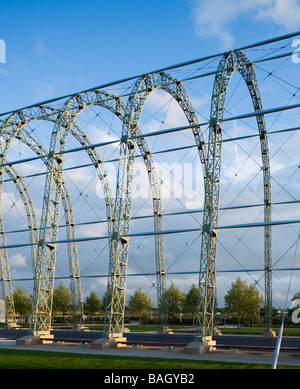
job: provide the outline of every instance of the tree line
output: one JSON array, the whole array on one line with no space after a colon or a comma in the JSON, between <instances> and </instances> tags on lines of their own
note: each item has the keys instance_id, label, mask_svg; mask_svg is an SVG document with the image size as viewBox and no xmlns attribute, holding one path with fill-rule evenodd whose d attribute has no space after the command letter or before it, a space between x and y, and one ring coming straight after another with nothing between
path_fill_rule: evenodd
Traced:
<instances>
[{"instance_id":1,"label":"tree line","mask_svg":"<svg viewBox=\"0 0 300 389\"><path fill-rule=\"evenodd\" d=\"M242 324L258 325L263 323L264 311L264 300L262 295L254 285L248 285L246 281L238 277L224 296L225 307L217 309L219 315L216 316L220 324L231 323L233 322L239 326ZM198 297L198 289L194 283L186 293L184 293L171 282L170 286L166 291L166 301L167 301L169 324L182 323L195 325L195 320L197 311ZM148 295L139 288L133 294L129 296L126 308L126 313L137 319L140 325L144 321L148 320L150 315L157 310ZM57 320L58 317L65 319L72 315L72 300L70 290L61 283L58 287L54 289L53 300L53 318ZM94 322L103 319L107 297L107 293L100 299L94 290L86 298L84 302L84 313L90 321ZM31 297L24 288L18 287L14 292L14 300L16 312L25 316L30 314L31 304ZM292 300L299 298L299 294L296 294Z\"/></svg>"}]
</instances>

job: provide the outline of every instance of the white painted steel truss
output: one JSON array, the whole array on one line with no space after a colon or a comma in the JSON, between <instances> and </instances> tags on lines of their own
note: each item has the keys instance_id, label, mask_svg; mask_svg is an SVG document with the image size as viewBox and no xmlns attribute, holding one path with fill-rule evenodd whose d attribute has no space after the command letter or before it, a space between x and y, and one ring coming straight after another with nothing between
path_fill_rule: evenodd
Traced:
<instances>
[{"instance_id":1,"label":"white painted steel truss","mask_svg":"<svg viewBox=\"0 0 300 389\"><path fill-rule=\"evenodd\" d=\"M110 237L107 294L104 335L108 337L120 337L123 333L126 286L132 199L132 186L137 145L143 158L148 175L152 195L154 223L156 279L160 326L164 327L168 325L166 293L166 276L163 231L163 215L160 184L155 169L153 157L139 126L139 122L144 105L151 92L158 89L165 91L177 101L189 124L198 152L204 178L205 201L204 206L198 294L196 339L206 341L211 339L214 328L218 217L220 189L220 177L222 146L222 127L227 90L232 74L238 70L246 84L255 110L261 149L264 194L264 222L271 222L271 194L270 169L267 133L259 90L253 65L242 51L231 51L222 57L215 75L211 104L209 138L206 145L196 113L185 90L183 82L163 71L147 74L138 78L133 86L126 103L119 97L100 89L78 93L68 98L60 109L44 105L28 108L14 112L1 124L0 163L0 195L2 200L4 172L8 173L17 187L26 209L30 236L34 284L30 332L35 335L48 334L50 330L57 247L57 234L61 203L63 207L67 231L70 277L75 317L82 317L83 309L79 263L76 238L76 224L71 198L63 177L64 157L69 134L73 136L87 153L96 170L104 192L108 226L108 233ZM119 168L114 203L110 184L102 159L90 140L77 123L76 118L85 108L98 106L108 110L120 119L123 127L120 142ZM16 139L30 147L43 161L47 168L40 225L36 220L36 213L27 188L14 167L8 165L7 157L12 141ZM271 224L264 226L266 329L271 328L272 286L272 247ZM6 302L8 323L15 323L14 306L7 251L0 249L2 292ZM25 126L33 120L51 121L53 125L49 149L45 148ZM1 246L5 246L5 231L0 217Z\"/></svg>"}]
</instances>

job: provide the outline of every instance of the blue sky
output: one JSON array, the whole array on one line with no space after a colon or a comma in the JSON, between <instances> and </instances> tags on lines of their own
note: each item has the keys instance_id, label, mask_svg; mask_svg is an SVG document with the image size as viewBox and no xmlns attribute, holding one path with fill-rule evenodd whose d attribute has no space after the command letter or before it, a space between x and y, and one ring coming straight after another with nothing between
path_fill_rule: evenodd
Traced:
<instances>
[{"instance_id":1,"label":"blue sky","mask_svg":"<svg viewBox=\"0 0 300 389\"><path fill-rule=\"evenodd\" d=\"M300 0L247 0L242 2L235 0L215 0L207 2L203 0L130 0L126 1L120 0L57 1L5 0L1 2L0 25L0 38L6 42L6 64L0 64L0 112L5 112L47 99L82 90L126 77L143 73L176 63L237 47L300 29Z\"/></svg>"}]
</instances>

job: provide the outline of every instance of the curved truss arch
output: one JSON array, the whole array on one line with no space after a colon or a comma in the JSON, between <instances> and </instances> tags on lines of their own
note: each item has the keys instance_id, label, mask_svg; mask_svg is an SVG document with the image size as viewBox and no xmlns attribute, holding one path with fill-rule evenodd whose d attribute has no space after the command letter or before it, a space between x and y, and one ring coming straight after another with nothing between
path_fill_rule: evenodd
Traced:
<instances>
[{"instance_id":1,"label":"curved truss arch","mask_svg":"<svg viewBox=\"0 0 300 389\"><path fill-rule=\"evenodd\" d=\"M37 155L41 155L43 160L46 165L49 163L47 151L44 148L31 133L26 130L25 124L34 120L46 120L56 122L57 116L61 111L47 106L42 106L34 110L24 112L18 112L10 117L4 122L2 122L2 135L5 139L5 153L7 154L12 139L19 139L35 152ZM76 242L72 241L76 238L75 227L75 222L72 203L65 183L62 180L61 195L67 227L67 237L70 242L68 243L69 261L71 284L71 292L73 299L74 317L82 317L83 313L83 305L80 281L80 277L79 266ZM112 196L109 183L106 174L103 163L97 151L93 148L86 148L86 151L95 167L103 188L107 211L108 231L111 232L112 210ZM75 139L83 146L89 146L91 143L88 137L75 121L69 130ZM117 115L121 115L118 110ZM98 94L96 91L96 99Z\"/></svg>"},{"instance_id":2,"label":"curved truss arch","mask_svg":"<svg viewBox=\"0 0 300 389\"><path fill-rule=\"evenodd\" d=\"M14 325L16 322L15 308L11 280L8 256L6 249L0 249L0 279L1 283L2 295L5 305L5 311L6 321L9 326ZM2 216L0 216L0 239L1 245L6 245L5 233L3 221Z\"/></svg>"},{"instance_id":3,"label":"curved truss arch","mask_svg":"<svg viewBox=\"0 0 300 389\"><path fill-rule=\"evenodd\" d=\"M110 209L111 219L111 230L109 275L110 289L113 293L108 315L109 327L106 332L109 337L117 336L123 332L124 309L129 241L127 236L130 228L131 208L131 190L136 144L144 150L144 158L152 189L152 183L156 185L156 177L150 166L153 162L150 151L141 136L135 139L135 135L141 135L138 125L145 98L156 88L161 88L172 94L180 105L192 124L196 124L193 130L204 172L205 184L205 204L200 271L199 286L199 296L204 295L203 304L198 303L196 339L201 334L202 340L211 339L213 327L216 249L217 235L215 228L218 222L220 164L221 158L222 124L227 90L231 76L236 69L241 74L246 83L256 112L263 110L253 66L241 51L227 53L221 60L215 79L211 110L209 142L206 150L197 118L195 123L188 104L183 103L184 91L182 82L162 72L142 76L135 85L124 110L120 98L101 91L93 91L80 93L69 99L54 119L55 123L51 138L48 160L41 222L36 256L37 282L34 292L34 308L31 333L36 334L48 333L51 319L51 306L56 255L56 245L49 245L47 242L56 240L63 180L62 169L64 161L64 153L68 136L72 129L77 115L89 105L99 105L109 109L114 113L118 112L123 121L116 202ZM265 124L263 115L256 114L260 138L263 164L265 208L265 221L271 220L271 204L269 158ZM265 229L265 281L271 288L271 227ZM9 117L12 134L16 135L26 122L28 113L25 109L14 114L17 124ZM5 161L10 139L0 143L1 162ZM45 107L31 108L32 113L41 109L45 118L55 115L54 109L48 113ZM159 184L153 192L153 203L160 201ZM158 212L156 229L162 228L162 214ZM159 211L159 205L154 203L154 209ZM165 276L161 267L161 277Z\"/></svg>"},{"instance_id":4,"label":"curved truss arch","mask_svg":"<svg viewBox=\"0 0 300 389\"><path fill-rule=\"evenodd\" d=\"M52 135L52 140L49 154L52 158L55 154L61 155L68 137L69 132L72 132L72 126L76 117L82 110L91 105L98 105L108 109L122 119L124 110L121 99L120 98L101 91L93 91L74 96L66 103L60 114ZM51 176L53 170L48 170L48 184L46 179L45 194L48 193L48 198L44 200L44 204L48 204L51 197L55 199L53 203L55 205L50 215L56 215L58 210L57 203L57 194ZM111 233L111 220L113 223L113 212L112 214L113 204L108 200L112 197L110 195L109 185L104 185L104 191L106 194L108 220L110 224L109 230ZM92 149L88 149L92 160L95 159L95 166L98 167L102 165L99 156L93 154ZM60 171L56 168L55 175L55 182L59 182ZM34 327L48 327L44 324L49 320L49 315L47 320L42 320L42 326L35 325ZM41 256L49 257L49 253L41 249ZM47 223L45 214L41 216L44 221L44 231ZM59 164L63 164L63 158L55 157ZM37 296L35 302L36 306L42 299ZM145 155L144 145L145 141L141 147L141 153ZM155 218L160 217L160 213L154 210ZM159 252L163 252L163 248L159 242ZM52 240L56 232L52 231ZM32 331L37 333L41 329L37 329ZM50 301L51 297L50 294L46 300ZM149 161L146 156L143 160L148 161L149 167ZM163 319L165 323L165 316L160 315ZM101 173L101 177L105 177L105 174ZM55 225L53 218L51 225ZM57 215L54 218L57 224ZM53 264L55 260L49 261ZM160 274L164 273L159 269ZM151 166L151 171L155 168ZM45 240L40 238L40 242Z\"/></svg>"},{"instance_id":5,"label":"curved truss arch","mask_svg":"<svg viewBox=\"0 0 300 389\"><path fill-rule=\"evenodd\" d=\"M51 107L42 106L36 109L23 112L18 112L10 117L4 122L2 122L2 135L5 139L4 148L6 155L13 139L18 139L24 143L38 155L41 155L43 161L47 166L48 162L48 153L42 144L38 142L36 138L29 132L25 129L25 124L35 120L46 120L55 122L60 111ZM67 228L68 245L71 293L73 302L73 308L74 318L83 317L83 302L80 281L80 275L77 248L77 243L73 241L76 237L74 213L71 199L68 190L63 180L61 188L61 195ZM107 209L107 215L108 223L111 223L112 214L111 209L112 205L111 198L111 194L109 184L105 174L103 164L96 150L86 150L96 169L104 190ZM91 144L87 136L77 124L78 123L74 123L70 130L73 136L78 140L81 145L86 146ZM35 275L36 265L34 268Z\"/></svg>"},{"instance_id":6,"label":"curved truss arch","mask_svg":"<svg viewBox=\"0 0 300 389\"><path fill-rule=\"evenodd\" d=\"M28 132L25 130L24 125L33 120L47 120L56 122L58 116L61 112L50 107L42 106L36 109L24 112L18 112L8 118L2 125L2 134L5 138L5 142L3 146L4 153L7 154L12 139L16 138L22 141L26 144L38 155L42 155L45 165L49 164L47 153L43 146ZM79 268L76 242L72 242L75 238L75 224L70 197L63 181L60 190L64 207L68 238L71 241L68 246L70 262L71 290L74 301L80 301L74 307L79 305L83 307L81 295L81 288L79 284ZM107 211L108 232L111 233L111 226L113 213L112 211L113 205L110 187L103 163L97 152L94 148L85 148L96 169L104 191ZM77 124L73 121L70 131L80 144L88 147L91 143L87 136ZM97 90L91 99L91 93L84 96L87 104L84 108L89 105L104 105L100 98ZM117 116L122 117L123 113L118 104L112 110ZM78 102L78 113L83 109L78 96L75 101ZM56 164L61 158L57 156L55 162ZM50 255L55 254L52 248ZM82 307L79 312L84 312ZM117 102L120 98L116 98Z\"/></svg>"},{"instance_id":7,"label":"curved truss arch","mask_svg":"<svg viewBox=\"0 0 300 389\"><path fill-rule=\"evenodd\" d=\"M38 282L33 295L33 310L31 328L31 333L36 334L49 333L51 322L51 311L56 253L56 249L55 245L50 248L46 241L56 241L59 216L61 186L63 181L62 172L64 157L63 153L70 130L77 115L89 105L98 105L110 108L116 111L120 102L120 98L112 98L109 94L94 92L86 92L84 101L81 94L71 98L67 101L58 115L55 123L50 142L49 155L49 162L47 168L41 222L39 232L39 241L37 253L37 272Z\"/></svg>"},{"instance_id":8,"label":"curved truss arch","mask_svg":"<svg viewBox=\"0 0 300 389\"><path fill-rule=\"evenodd\" d=\"M34 120L46 120L54 122L58 113L58 110L46 106L42 106L38 109L20 112L7 119L2 125L1 134L5 141L5 155L3 155L2 160L5 160L10 146L13 139L17 139L21 141L34 151L37 155L41 155L43 161L47 167L48 162L47 153L44 147L31 133L26 130L25 125ZM77 244L73 241L76 237L75 222L72 202L66 185L63 181L61 189L61 193L67 230L67 236L70 241L68 246L70 277L70 285L74 318L82 321L83 313L83 301L82 297L81 286L77 248ZM32 261L34 280L34 284L36 280L36 246L32 246ZM39 240L37 238L35 242ZM2 199L2 190L1 197Z\"/></svg>"},{"instance_id":9,"label":"curved truss arch","mask_svg":"<svg viewBox=\"0 0 300 389\"><path fill-rule=\"evenodd\" d=\"M97 151L93 148L86 148L86 151L95 167L102 185L105 197L107 212L108 223L111 223L112 215L112 196L110 186L104 167L104 165ZM45 163L48 163L48 153L44 147L31 133L24 129L24 124L22 124L17 131L12 136L10 130L7 131L8 137L7 142L14 138L22 140L26 144L38 155L42 155ZM69 130L73 136L82 146L86 147L92 145L92 144L88 137L78 124L75 121ZM41 116L31 117L27 115L26 123L27 123L33 120L47 120L55 123L56 119L54 113L45 118L43 114L48 108L51 114L53 110L51 107L43 106L42 109ZM56 110L56 115L60 114L60 110ZM110 227L108 229L110 232Z\"/></svg>"},{"instance_id":10,"label":"curved truss arch","mask_svg":"<svg viewBox=\"0 0 300 389\"><path fill-rule=\"evenodd\" d=\"M61 188L61 196L66 226L67 239L70 241L67 243L68 249L70 281L70 287L72 299L73 315L75 319L81 321L83 316L83 301L81 287L79 264L77 245L75 241L76 237L76 231L75 220L72 202L66 183L63 180ZM25 144L38 155L42 155L42 160L47 167L48 162L47 153L42 144L23 126L17 136L19 140ZM36 246L32 246L35 248L33 266L34 271L33 272L35 279L36 269Z\"/></svg>"},{"instance_id":11,"label":"curved truss arch","mask_svg":"<svg viewBox=\"0 0 300 389\"><path fill-rule=\"evenodd\" d=\"M35 120L46 120L55 121L58 112L54 108L44 106L24 112L18 112L12 115L2 124L2 135L6 138L3 147L5 156L7 153L12 139L16 138L21 140L35 151L36 155L46 155L43 159L46 164L48 161L45 150L42 145L37 143L33 136L24 129L24 125L30 121ZM87 149L89 155L98 171L99 178L104 181L103 185L107 208L107 215L108 223L111 224L112 216L112 209L113 205L111 199L112 198L110 189L102 167L102 162L94 149ZM87 137L76 123L69 129L73 136L84 146L91 144ZM150 153L144 140L140 141L140 149L145 161L148 172L154 171L154 167L151 168L151 162L149 162L149 157ZM161 217L159 202L160 198L154 194L155 202L157 205L154 209L154 214L156 215L156 219ZM91 99L90 96L85 97L89 105L104 105L98 102L98 92L95 91L96 99ZM113 109L114 113L121 118L123 117L122 106L119 108L117 103L117 109ZM162 238L158 244L156 241L156 250L163 253ZM64 205L69 196L64 194L65 190L62 189L62 198ZM66 220L68 225L68 215L71 213L65 205ZM79 111L83 108L77 96L76 100L79 105ZM167 323L164 315L160 315L163 323ZM159 270L159 274L164 274L164 270ZM70 233L68 237L72 238L74 234ZM69 246L69 252L74 250L70 249L72 242ZM71 222L68 226L75 226ZM74 275L74 270L69 272ZM111 226L108 230L111 231ZM62 188L65 187L63 183ZM73 260L71 263L74 264Z\"/></svg>"},{"instance_id":12,"label":"curved truss arch","mask_svg":"<svg viewBox=\"0 0 300 389\"><path fill-rule=\"evenodd\" d=\"M236 70L240 73L247 86L255 112L259 112L263 110L261 98L253 64L241 51L227 53L222 58L218 67L213 88L211 106L209 134L207 154L207 173L205 177L205 199L203 220L202 241L200 266L198 302L196 322L196 337L204 341L210 341L214 330L213 325L215 296L217 232L214 228L218 226L218 219L220 188L220 178L222 143L222 124L228 87L232 75ZM261 147L264 193L264 218L265 222L271 221L271 186L269 156L266 127L264 115L260 113L256 117ZM271 226L265 226L265 268L266 324L268 331L270 328L272 299L271 292L272 251L271 246Z\"/></svg>"},{"instance_id":13,"label":"curved truss arch","mask_svg":"<svg viewBox=\"0 0 300 389\"><path fill-rule=\"evenodd\" d=\"M14 167L8 165L4 169L16 186L22 200L26 212L29 229L30 242L35 243L37 242L37 226L35 208L29 192L23 180ZM9 265L8 254L6 248L0 250L0 260L2 295L5 302L6 314L6 322L9 326L13 326L16 322L15 308L14 304L13 291L11 281ZM0 223L1 245L6 246L5 232L2 218L0 215ZM35 256L35 246L31 246L31 254L33 259ZM32 265L34 270L34 262L33 260Z\"/></svg>"},{"instance_id":14,"label":"curved truss arch","mask_svg":"<svg viewBox=\"0 0 300 389\"><path fill-rule=\"evenodd\" d=\"M197 116L186 93L182 82L164 72L146 74L137 80L128 99L124 115L119 163L119 169L116 199L114 211L114 230L112 236L112 254L110 262L109 285L111 292L111 304L106 313L107 317L106 336L111 337L117 337L123 334L126 282L129 240L125 236L129 234L131 213L131 186L133 179L135 152L136 144L146 152L148 164L154 165L152 157L143 137L133 138L141 134L138 125L143 106L147 98L152 91L159 88L170 94L180 105L189 123L193 125L192 130L204 173L206 173L206 153L204 140L200 126L197 126L198 122ZM160 192L153 188L159 188L155 171L152 171L150 178L154 202L154 208L158 211L157 229L162 231L162 216L161 201L159 205L155 203L160 197ZM163 284L158 302L167 312L163 290L165 290L165 269L160 265L156 266L161 269L160 280ZM159 233L155 238L157 243L163 237ZM160 257L160 262L164 264L164 258Z\"/></svg>"}]
</instances>

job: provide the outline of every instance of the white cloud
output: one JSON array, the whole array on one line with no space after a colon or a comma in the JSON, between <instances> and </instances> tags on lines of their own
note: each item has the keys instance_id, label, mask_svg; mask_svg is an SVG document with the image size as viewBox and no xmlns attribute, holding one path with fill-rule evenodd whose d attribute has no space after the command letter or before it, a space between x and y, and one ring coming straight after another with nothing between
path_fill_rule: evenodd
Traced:
<instances>
[{"instance_id":1,"label":"white cloud","mask_svg":"<svg viewBox=\"0 0 300 389\"><path fill-rule=\"evenodd\" d=\"M77 227L78 237L83 237L81 238L88 237L92 237L107 236L108 234L107 228L105 224L96 224L98 225L86 226L81 226Z\"/></svg>"},{"instance_id":2,"label":"white cloud","mask_svg":"<svg viewBox=\"0 0 300 389\"><path fill-rule=\"evenodd\" d=\"M196 34L200 37L213 37L219 39L223 49L231 49L234 43L234 39L232 23L237 22L242 17L244 17L244 21L251 20L257 23L265 23L272 22L279 26L283 27L287 30L292 30L298 28L300 24L300 7L299 0L246 0L242 1L236 0L212 0L208 2L201 0L196 0L192 17L195 23L196 29Z\"/></svg>"},{"instance_id":3,"label":"white cloud","mask_svg":"<svg viewBox=\"0 0 300 389\"><path fill-rule=\"evenodd\" d=\"M36 95L38 99L43 99L51 97L53 94L54 96L55 87L54 85L43 81L41 82L36 82L35 85L35 89Z\"/></svg>"},{"instance_id":4,"label":"white cloud","mask_svg":"<svg viewBox=\"0 0 300 389\"><path fill-rule=\"evenodd\" d=\"M20 211L23 207L23 202L21 198L18 198L16 194L12 192L8 191L4 191L2 195L2 202L1 209L3 220L8 215L12 215L14 216L19 215L19 209Z\"/></svg>"},{"instance_id":5,"label":"white cloud","mask_svg":"<svg viewBox=\"0 0 300 389\"><path fill-rule=\"evenodd\" d=\"M257 20L269 20L274 22L279 25L283 26L287 30L293 30L299 28L300 22L300 5L299 0L276 0L274 3L274 1L265 9L260 8L257 14Z\"/></svg>"},{"instance_id":6,"label":"white cloud","mask_svg":"<svg viewBox=\"0 0 300 389\"><path fill-rule=\"evenodd\" d=\"M0 74L3 75L7 77L9 76L9 72L7 70L1 69L0 70Z\"/></svg>"},{"instance_id":7,"label":"white cloud","mask_svg":"<svg viewBox=\"0 0 300 389\"><path fill-rule=\"evenodd\" d=\"M51 51L46 47L46 46L43 39L40 37L38 37L35 44L35 53L40 56L40 55L47 54Z\"/></svg>"},{"instance_id":8,"label":"white cloud","mask_svg":"<svg viewBox=\"0 0 300 389\"><path fill-rule=\"evenodd\" d=\"M142 132L148 132L155 131L166 128L175 127L187 124L187 120L182 109L173 97L168 93L161 89L157 89L150 94L147 100L143 109L142 116L140 120L140 125Z\"/></svg>"},{"instance_id":9,"label":"white cloud","mask_svg":"<svg viewBox=\"0 0 300 389\"><path fill-rule=\"evenodd\" d=\"M23 255L19 253L17 253L15 254L10 256L10 264L12 267L21 268L27 267L26 261L26 257Z\"/></svg>"}]
</instances>

